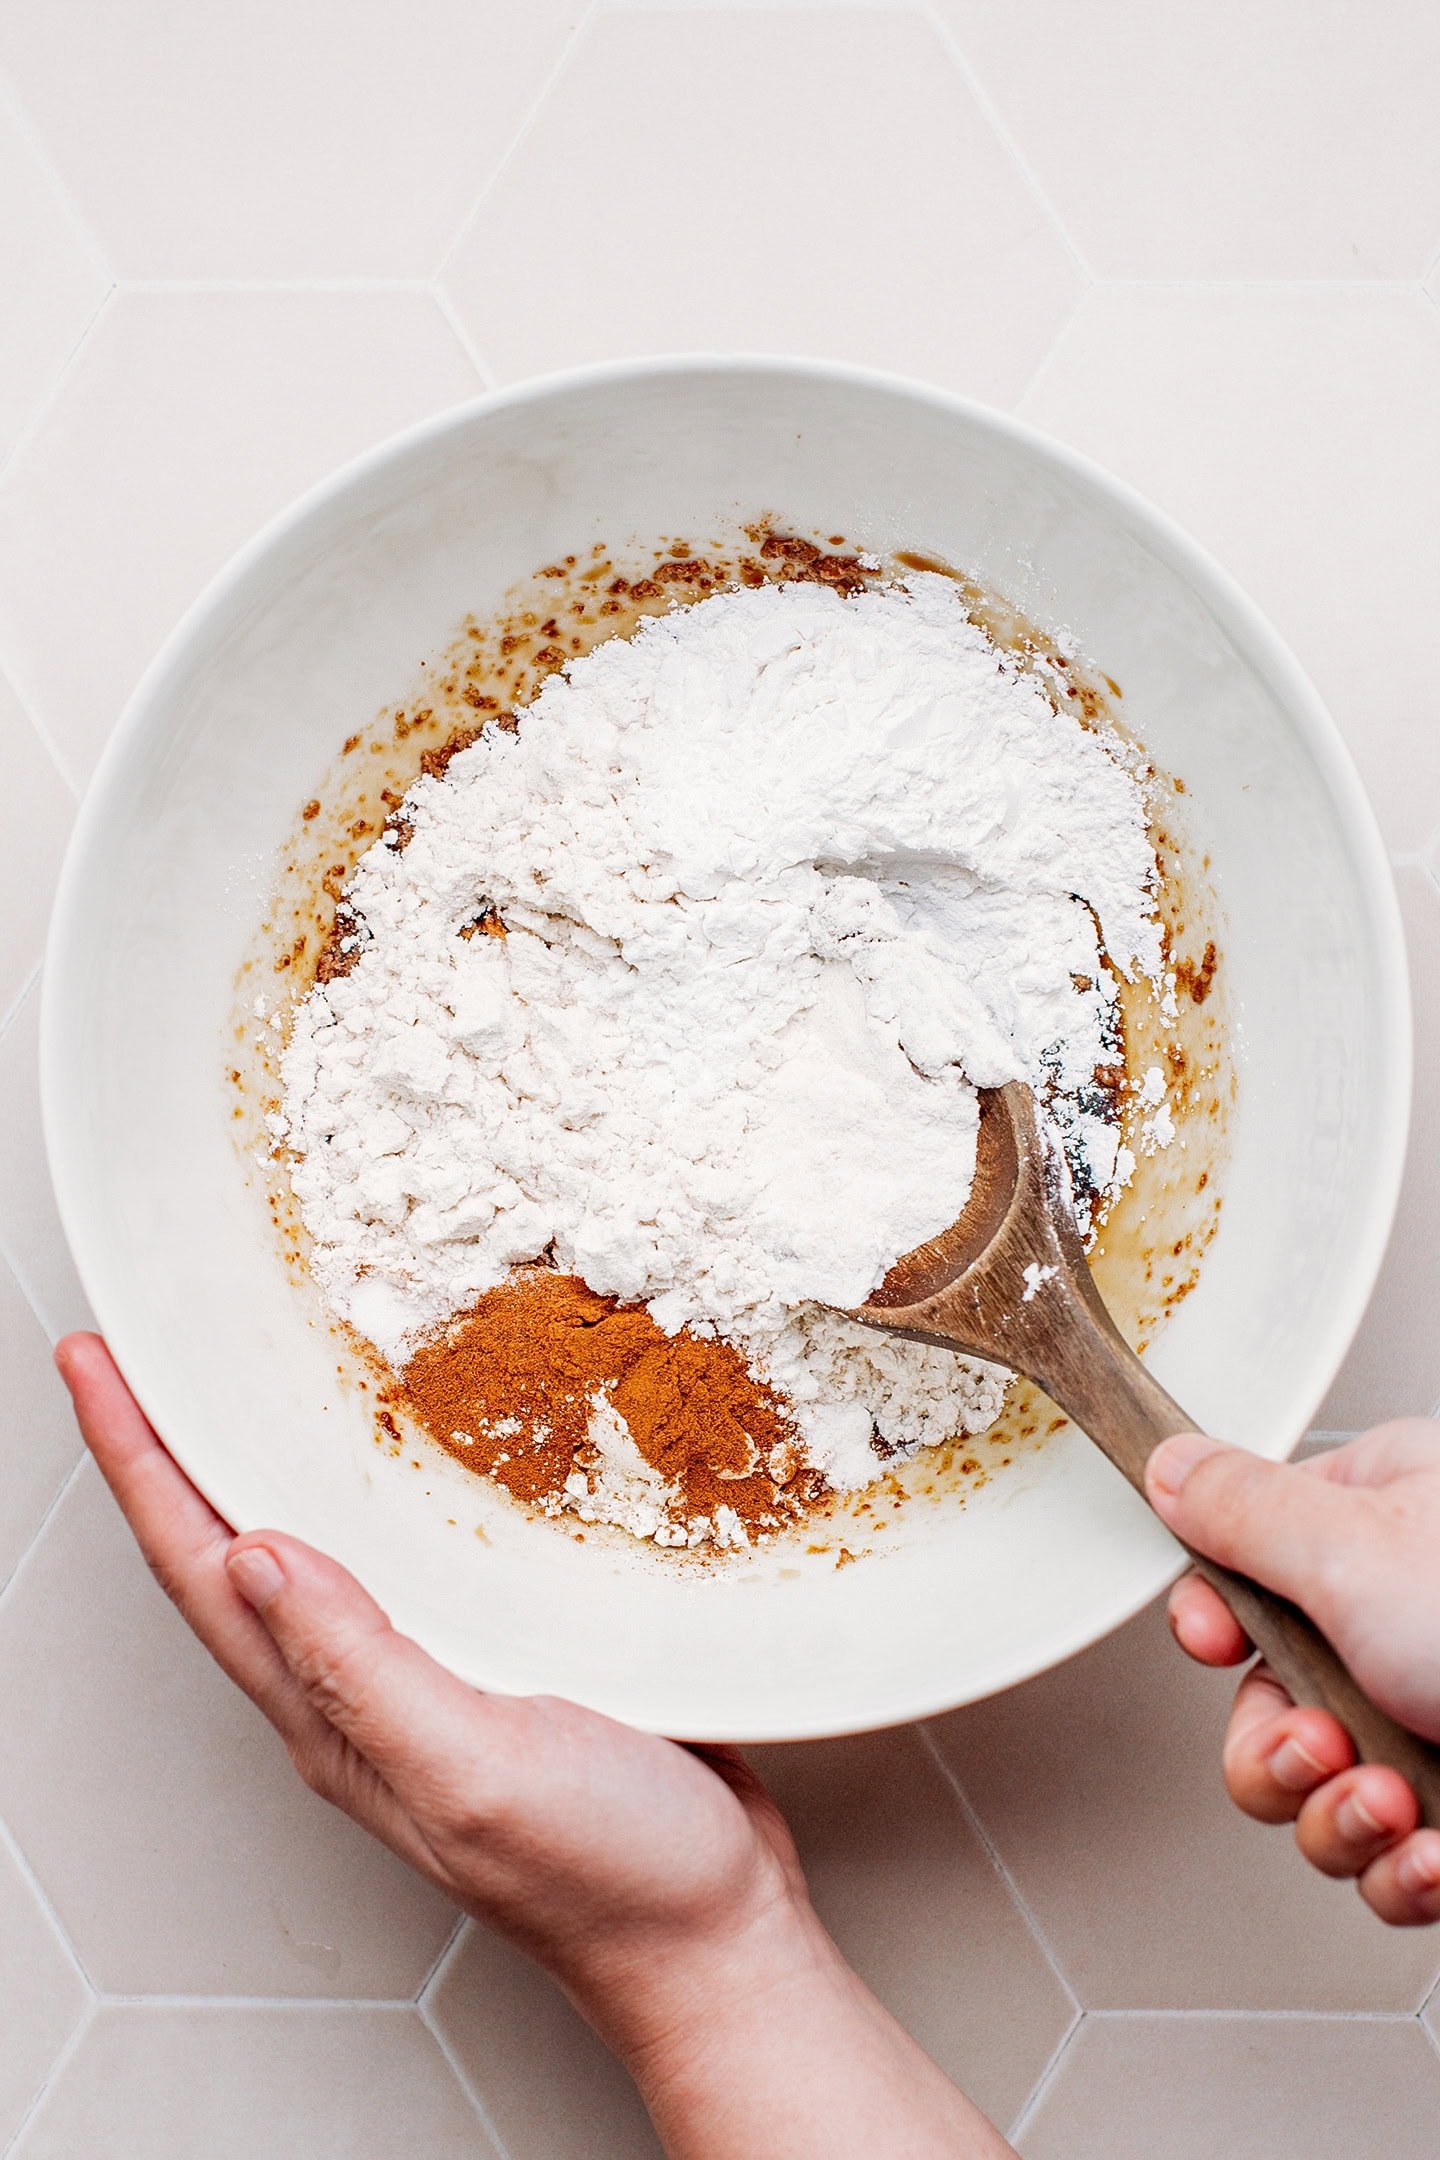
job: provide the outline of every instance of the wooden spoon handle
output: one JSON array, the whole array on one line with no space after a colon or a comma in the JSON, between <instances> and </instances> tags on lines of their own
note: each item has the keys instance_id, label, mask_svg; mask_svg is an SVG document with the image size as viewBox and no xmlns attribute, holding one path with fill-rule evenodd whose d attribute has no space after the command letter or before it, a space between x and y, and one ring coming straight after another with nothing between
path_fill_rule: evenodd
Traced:
<instances>
[{"instance_id":1,"label":"wooden spoon handle","mask_svg":"<svg viewBox=\"0 0 1440 2160\"><path fill-rule=\"evenodd\" d=\"M1296 1605L1186 1546L1195 1569L1218 1591L1251 1641L1297 1703L1328 1709L1350 1733L1361 1760L1393 1766L1409 1781L1418 1798L1423 1822L1440 1826L1440 1751L1389 1717L1365 1695L1326 1638ZM1049 1346L1048 1371L1034 1375L1144 1497L1144 1473L1150 1454L1168 1436L1197 1429L1119 1335L1086 1271L1065 1285L1072 1310Z\"/></svg>"}]
</instances>

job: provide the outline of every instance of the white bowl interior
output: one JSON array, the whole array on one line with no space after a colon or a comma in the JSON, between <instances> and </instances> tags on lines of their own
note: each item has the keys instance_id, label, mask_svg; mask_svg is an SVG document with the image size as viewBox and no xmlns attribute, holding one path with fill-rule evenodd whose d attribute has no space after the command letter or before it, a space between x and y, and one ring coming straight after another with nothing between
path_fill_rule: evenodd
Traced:
<instances>
[{"instance_id":1,"label":"white bowl interior","mask_svg":"<svg viewBox=\"0 0 1440 2160\"><path fill-rule=\"evenodd\" d=\"M1292 660L1221 573L1143 503L1052 444L959 400L839 369L714 361L599 370L480 402L389 445L308 500L245 553L192 612L137 695L86 804L67 870L46 977L46 1123L62 1211L87 1291L136 1391L179 1461L233 1524L281 1526L336 1553L433 1652L483 1686L564 1693L641 1724L687 1736L778 1738L883 1724L977 1697L1058 1661L1132 1612L1172 1573L1176 1548L1087 1443L1070 1434L957 1510L921 1509L890 1551L849 1569L759 1559L709 1580L665 1570L492 1508L480 1543L473 1483L443 1467L423 1477L376 1449L365 1410L337 1381L335 1347L284 1276L232 1146L222 1067L234 972L269 887L275 850L349 731L413 684L418 663L550 556L767 511L874 546L930 549L975 572L1043 622L1071 627L1094 660L1125 686L1127 717L1160 762L1186 779L1191 831L1213 857L1239 1042L1240 1096L1222 1227L1195 1292L1154 1351L1154 1368L1199 1421L1272 1455L1293 1446L1332 1376L1369 1293L1393 1206L1407 1113L1408 1025L1397 917L1372 823L1333 730Z\"/></svg>"}]
</instances>

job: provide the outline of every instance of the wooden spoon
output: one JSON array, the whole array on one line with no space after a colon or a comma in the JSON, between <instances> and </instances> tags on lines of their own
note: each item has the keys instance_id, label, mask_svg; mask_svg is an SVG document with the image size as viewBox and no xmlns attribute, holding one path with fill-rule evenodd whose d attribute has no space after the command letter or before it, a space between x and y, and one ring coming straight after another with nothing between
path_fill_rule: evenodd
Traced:
<instances>
[{"instance_id":1,"label":"wooden spoon","mask_svg":"<svg viewBox=\"0 0 1440 2160\"><path fill-rule=\"evenodd\" d=\"M977 1167L971 1195L958 1222L901 1258L854 1319L1003 1365L1041 1385L1145 1498L1144 1470L1150 1454L1168 1436L1197 1429L1118 1333L1091 1275L1076 1227L1063 1157L1040 1133L1031 1089L1015 1083L981 1091ZM1214 1587L1295 1701L1330 1710L1350 1732L1361 1759L1393 1765L1412 1783L1426 1823L1440 1824L1440 1751L1400 1726L1367 1698L1323 1635L1296 1605L1191 1550L1192 1566Z\"/></svg>"}]
</instances>

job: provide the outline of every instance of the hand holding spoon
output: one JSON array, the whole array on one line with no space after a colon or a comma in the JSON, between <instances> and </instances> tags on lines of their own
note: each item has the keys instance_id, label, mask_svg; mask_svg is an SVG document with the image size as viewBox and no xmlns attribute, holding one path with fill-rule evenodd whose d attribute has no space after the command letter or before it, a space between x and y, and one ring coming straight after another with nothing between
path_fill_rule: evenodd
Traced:
<instances>
[{"instance_id":1,"label":"hand holding spoon","mask_svg":"<svg viewBox=\"0 0 1440 2160\"><path fill-rule=\"evenodd\" d=\"M1032 1092L1020 1082L981 1091L976 1173L969 1201L956 1224L899 1259L854 1319L1003 1365L1041 1385L1145 1498L1145 1466L1155 1447L1176 1433L1197 1429L1120 1336L1093 1281L1075 1224L1063 1162L1040 1134ZM1368 1699L1323 1635L1296 1605L1192 1550L1191 1564L1211 1584L1296 1702L1326 1708L1348 1729L1361 1759L1393 1766L1410 1782L1426 1823L1440 1825L1440 1750L1404 1729Z\"/></svg>"}]
</instances>

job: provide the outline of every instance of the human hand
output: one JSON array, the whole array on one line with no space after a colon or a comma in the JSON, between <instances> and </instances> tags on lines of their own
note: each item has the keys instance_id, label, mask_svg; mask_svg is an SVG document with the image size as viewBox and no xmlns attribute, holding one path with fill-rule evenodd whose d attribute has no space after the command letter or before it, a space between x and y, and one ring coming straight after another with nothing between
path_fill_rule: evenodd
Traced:
<instances>
[{"instance_id":1,"label":"human hand","mask_svg":"<svg viewBox=\"0 0 1440 2160\"><path fill-rule=\"evenodd\" d=\"M1440 1423L1412 1419L1383 1426L1299 1465L1276 1464L1193 1434L1167 1441L1151 1458L1147 1480L1151 1502L1168 1526L1194 1548L1291 1599L1309 1613L1374 1703L1422 1737L1440 1742ZM1225 1780L1234 1803L1263 1823L1294 1822L1297 1845L1311 1864L1327 1875L1353 1878L1371 1909L1391 1925L1415 1925L1440 1920L1440 1828L1420 1828L1417 1799L1400 1773L1379 1764L1357 1765L1351 1738L1329 1712L1297 1705L1262 1664L1240 1683L1224 1749ZM1177 1584L1170 1601L1171 1626L1182 1647L1199 1662L1219 1666L1240 1663L1252 1647L1214 1589L1192 1574Z\"/></svg>"},{"instance_id":2,"label":"human hand","mask_svg":"<svg viewBox=\"0 0 1440 2160\"><path fill-rule=\"evenodd\" d=\"M643 1992L617 1986L622 1967L642 1974L675 1952L757 1931L805 1897L793 1845L778 1812L738 1755L724 1749L695 1753L554 1699L481 1697L392 1628L374 1601L338 1563L278 1532L235 1538L160 1446L98 1337L70 1336L57 1354L84 1435L159 1581L214 1657L275 1725L305 1783L343 1809L472 1913L501 1930L544 1963L603 2024L611 2000Z\"/></svg>"},{"instance_id":3,"label":"human hand","mask_svg":"<svg viewBox=\"0 0 1440 2160\"><path fill-rule=\"evenodd\" d=\"M752 2152L843 2160L888 2148L924 2160L1014 2160L1009 2147L854 1978L812 1911L791 1837L763 1787L735 1750L684 1748L555 1699L480 1696L393 1628L375 1602L341 1566L293 1538L267 1530L236 1538L163 1450L98 1336L70 1335L56 1352L83 1434L159 1582L217 1661L275 1725L302 1777L473 1914L515 1941L549 1970L633 2073L673 2160L740 2160Z\"/></svg>"}]
</instances>

